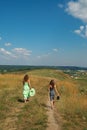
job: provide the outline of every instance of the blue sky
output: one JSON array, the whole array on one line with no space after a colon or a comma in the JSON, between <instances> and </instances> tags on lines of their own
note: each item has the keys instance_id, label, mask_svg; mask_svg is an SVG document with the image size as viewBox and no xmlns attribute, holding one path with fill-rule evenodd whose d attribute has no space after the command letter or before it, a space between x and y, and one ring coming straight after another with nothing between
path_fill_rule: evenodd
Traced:
<instances>
[{"instance_id":1,"label":"blue sky","mask_svg":"<svg viewBox=\"0 0 87 130\"><path fill-rule=\"evenodd\" d=\"M80 66L87 67L87 35L87 0L34 0L0 0L0 64L3 65L40 65L61 66L66 66L64 65L73 66Z\"/></svg>"}]
</instances>

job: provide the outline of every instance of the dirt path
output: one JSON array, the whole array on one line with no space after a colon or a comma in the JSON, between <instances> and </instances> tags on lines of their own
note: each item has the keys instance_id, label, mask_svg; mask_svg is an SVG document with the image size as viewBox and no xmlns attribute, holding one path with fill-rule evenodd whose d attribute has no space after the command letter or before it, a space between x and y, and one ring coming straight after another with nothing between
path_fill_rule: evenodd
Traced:
<instances>
[{"instance_id":1,"label":"dirt path","mask_svg":"<svg viewBox=\"0 0 87 130\"><path fill-rule=\"evenodd\" d=\"M54 110L52 110L50 106L50 102L48 100L47 102L47 108L48 122L48 126L46 130L60 130L60 127L56 120L54 116Z\"/></svg>"}]
</instances>

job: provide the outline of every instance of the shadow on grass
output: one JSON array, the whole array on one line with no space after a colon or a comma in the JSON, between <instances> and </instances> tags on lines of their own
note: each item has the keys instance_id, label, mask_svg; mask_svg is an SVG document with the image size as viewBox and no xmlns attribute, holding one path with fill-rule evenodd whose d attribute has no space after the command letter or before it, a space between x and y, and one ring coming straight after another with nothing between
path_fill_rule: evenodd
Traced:
<instances>
[{"instance_id":1,"label":"shadow on grass","mask_svg":"<svg viewBox=\"0 0 87 130\"><path fill-rule=\"evenodd\" d=\"M24 100L22 99L18 99L18 102L24 103Z\"/></svg>"}]
</instances>

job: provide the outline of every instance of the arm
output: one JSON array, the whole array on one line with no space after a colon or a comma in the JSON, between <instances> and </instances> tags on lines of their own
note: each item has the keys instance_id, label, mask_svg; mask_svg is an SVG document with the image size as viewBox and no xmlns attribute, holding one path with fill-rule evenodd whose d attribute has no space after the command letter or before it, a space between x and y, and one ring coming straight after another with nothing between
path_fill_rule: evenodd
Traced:
<instances>
[{"instance_id":1,"label":"arm","mask_svg":"<svg viewBox=\"0 0 87 130\"><path fill-rule=\"evenodd\" d=\"M49 93L50 92L50 88L51 86L49 84L47 89Z\"/></svg>"},{"instance_id":2,"label":"arm","mask_svg":"<svg viewBox=\"0 0 87 130\"><path fill-rule=\"evenodd\" d=\"M31 84L29 79L28 82L30 88L31 90Z\"/></svg>"},{"instance_id":3,"label":"arm","mask_svg":"<svg viewBox=\"0 0 87 130\"><path fill-rule=\"evenodd\" d=\"M58 97L60 95L56 87L56 85L54 86L55 90L55 91Z\"/></svg>"}]
</instances>

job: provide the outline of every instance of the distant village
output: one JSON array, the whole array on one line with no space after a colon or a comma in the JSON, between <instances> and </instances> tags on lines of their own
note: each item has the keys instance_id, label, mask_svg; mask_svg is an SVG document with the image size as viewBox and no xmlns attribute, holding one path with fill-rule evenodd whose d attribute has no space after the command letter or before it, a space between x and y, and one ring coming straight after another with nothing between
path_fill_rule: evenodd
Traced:
<instances>
[{"instance_id":1,"label":"distant village","mask_svg":"<svg viewBox=\"0 0 87 130\"><path fill-rule=\"evenodd\" d=\"M61 70L65 73L69 75L71 78L76 79L87 79L87 68L82 67L68 66L30 66L26 65L28 66L24 65L26 66L20 65L0 65L0 74L8 73L11 72L24 71L38 69L52 69Z\"/></svg>"},{"instance_id":2,"label":"distant village","mask_svg":"<svg viewBox=\"0 0 87 130\"><path fill-rule=\"evenodd\" d=\"M83 79L87 78L87 70L72 70L68 69L70 70L64 70L63 72L71 76L71 78L76 79L81 79L85 78Z\"/></svg>"}]
</instances>

